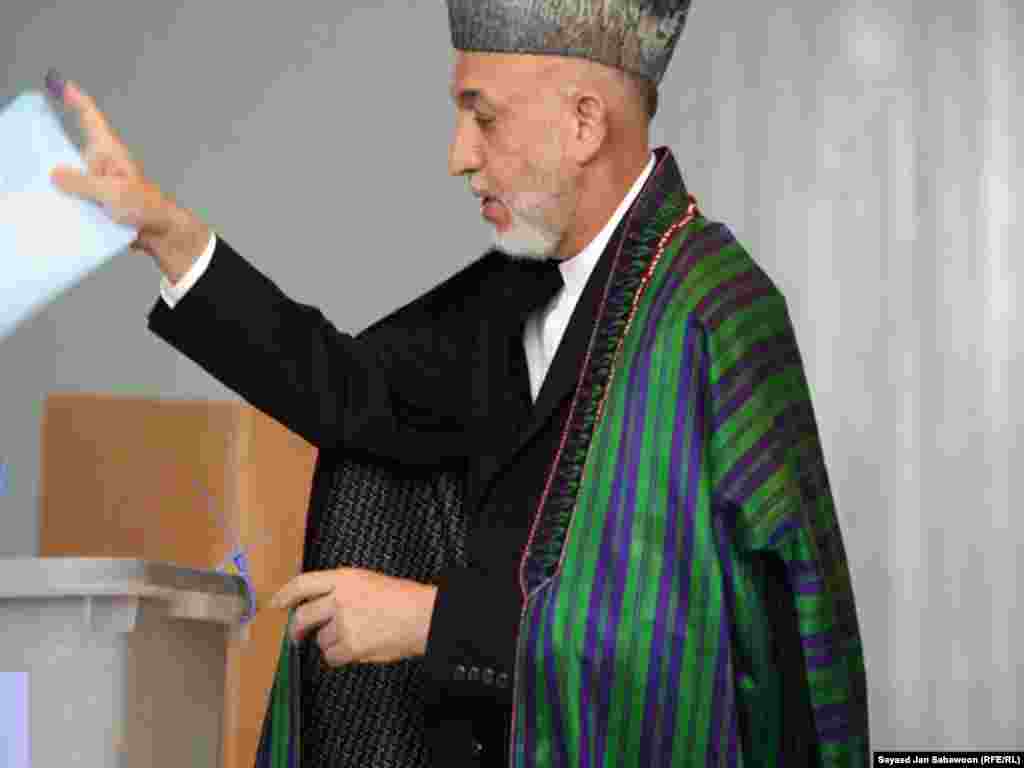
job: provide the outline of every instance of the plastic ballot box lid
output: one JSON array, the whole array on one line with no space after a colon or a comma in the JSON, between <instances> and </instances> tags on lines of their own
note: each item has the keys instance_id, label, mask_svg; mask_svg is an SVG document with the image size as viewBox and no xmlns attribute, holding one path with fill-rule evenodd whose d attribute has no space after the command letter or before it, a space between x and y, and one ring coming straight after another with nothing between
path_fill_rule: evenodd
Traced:
<instances>
[{"instance_id":1,"label":"plastic ballot box lid","mask_svg":"<svg viewBox=\"0 0 1024 768\"><path fill-rule=\"evenodd\" d=\"M135 559L105 558L0 558L0 763L18 768L59 766L181 768L213 768L220 763L226 650L232 633L237 631L247 608L244 582L239 576Z\"/></svg>"}]
</instances>

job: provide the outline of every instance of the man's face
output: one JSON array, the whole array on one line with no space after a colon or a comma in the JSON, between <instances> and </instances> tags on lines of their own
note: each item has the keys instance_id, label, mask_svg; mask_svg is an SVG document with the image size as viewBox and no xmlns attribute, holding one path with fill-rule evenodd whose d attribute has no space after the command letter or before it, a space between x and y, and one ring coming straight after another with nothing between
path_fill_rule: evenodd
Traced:
<instances>
[{"instance_id":1,"label":"man's face","mask_svg":"<svg viewBox=\"0 0 1024 768\"><path fill-rule=\"evenodd\" d=\"M572 223L576 206L576 178L564 156L565 109L557 94L557 84L542 57L522 55L458 52L451 92L456 106L456 128L450 155L451 175L468 174L472 191L488 201L481 213L494 227L495 247L512 257L542 259L554 256Z\"/></svg>"}]
</instances>

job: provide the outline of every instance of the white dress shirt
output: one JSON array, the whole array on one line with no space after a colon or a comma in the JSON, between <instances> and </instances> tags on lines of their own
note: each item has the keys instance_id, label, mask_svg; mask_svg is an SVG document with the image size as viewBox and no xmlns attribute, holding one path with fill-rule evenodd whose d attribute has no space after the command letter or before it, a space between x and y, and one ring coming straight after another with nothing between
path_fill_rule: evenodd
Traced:
<instances>
[{"instance_id":1,"label":"white dress shirt","mask_svg":"<svg viewBox=\"0 0 1024 768\"><path fill-rule=\"evenodd\" d=\"M562 261L559 265L564 284L562 288L548 304L532 313L526 320L523 341L530 379L531 395L535 402L575 307L593 271L617 226L642 189L654 167L654 155L652 154L647 165L607 223L589 244L578 255Z\"/></svg>"},{"instance_id":2,"label":"white dress shirt","mask_svg":"<svg viewBox=\"0 0 1024 768\"><path fill-rule=\"evenodd\" d=\"M564 285L548 304L532 313L525 321L523 344L529 372L532 399L535 401L578 301L591 274L613 233L651 174L654 164L653 152L648 163L612 216L591 242L577 255L559 263ZM178 282L172 285L165 276L161 276L160 295L171 309L202 276L210 264L216 245L216 235L212 234L205 250Z\"/></svg>"}]
</instances>

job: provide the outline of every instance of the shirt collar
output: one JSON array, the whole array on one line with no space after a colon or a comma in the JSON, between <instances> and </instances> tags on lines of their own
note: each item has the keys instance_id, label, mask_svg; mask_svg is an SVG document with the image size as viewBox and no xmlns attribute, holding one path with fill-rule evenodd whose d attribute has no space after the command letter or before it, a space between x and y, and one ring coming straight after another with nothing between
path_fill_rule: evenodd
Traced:
<instances>
[{"instance_id":1,"label":"shirt collar","mask_svg":"<svg viewBox=\"0 0 1024 768\"><path fill-rule=\"evenodd\" d=\"M592 272L616 228L638 195L653 170L655 157L652 153L646 166L614 213L602 229L588 245L577 256L560 261L559 266L567 294L581 294Z\"/></svg>"}]
</instances>

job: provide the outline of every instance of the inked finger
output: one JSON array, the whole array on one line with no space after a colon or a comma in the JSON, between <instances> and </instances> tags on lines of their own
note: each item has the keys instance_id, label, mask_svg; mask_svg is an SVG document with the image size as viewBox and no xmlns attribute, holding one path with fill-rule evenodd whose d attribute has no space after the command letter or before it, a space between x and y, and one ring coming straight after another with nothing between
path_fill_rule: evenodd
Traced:
<instances>
[{"instance_id":1,"label":"inked finger","mask_svg":"<svg viewBox=\"0 0 1024 768\"><path fill-rule=\"evenodd\" d=\"M118 144L118 140L107 120L91 97L72 81L68 80L65 84L63 93L64 103L75 111L78 117L79 123L89 143L98 146L109 146Z\"/></svg>"}]
</instances>

